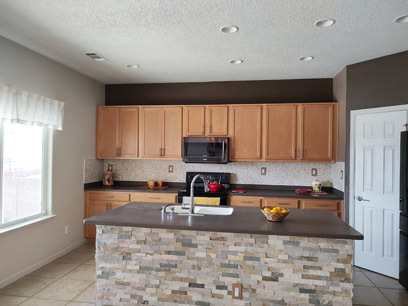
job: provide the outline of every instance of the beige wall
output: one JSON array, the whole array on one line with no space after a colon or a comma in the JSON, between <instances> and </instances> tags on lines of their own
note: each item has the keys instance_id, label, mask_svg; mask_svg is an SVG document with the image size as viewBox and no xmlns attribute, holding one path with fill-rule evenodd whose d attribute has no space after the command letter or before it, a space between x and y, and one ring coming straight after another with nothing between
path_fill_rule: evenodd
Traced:
<instances>
[{"instance_id":1,"label":"beige wall","mask_svg":"<svg viewBox=\"0 0 408 306\"><path fill-rule=\"evenodd\" d=\"M347 78L347 68L345 68L335 76L333 80L333 100L338 102L339 123L338 148L338 160L344 163L346 154L345 149L346 151L346 100Z\"/></svg>"},{"instance_id":2,"label":"beige wall","mask_svg":"<svg viewBox=\"0 0 408 306\"><path fill-rule=\"evenodd\" d=\"M52 199L54 218L5 233L0 234L0 287L19 275L29 272L35 264L44 263L49 258L83 241L83 164L84 158L94 156L95 118L95 105L104 103L104 86L97 82L68 68L0 36L0 85L7 85L60 100L65 102L65 111L64 130L54 132L53 163L53 194ZM69 225L70 231L66 236L64 230L65 225Z\"/></svg>"}]
</instances>

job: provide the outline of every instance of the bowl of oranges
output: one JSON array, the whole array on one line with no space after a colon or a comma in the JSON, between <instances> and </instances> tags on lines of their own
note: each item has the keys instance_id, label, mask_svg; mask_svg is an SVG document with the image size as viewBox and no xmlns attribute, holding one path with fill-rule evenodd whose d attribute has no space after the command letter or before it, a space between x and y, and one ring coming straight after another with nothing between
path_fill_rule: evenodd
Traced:
<instances>
[{"instance_id":1,"label":"bowl of oranges","mask_svg":"<svg viewBox=\"0 0 408 306\"><path fill-rule=\"evenodd\" d=\"M265 207L261 209L261 212L264 214L268 221L277 222L283 221L289 213L289 210L283 208L283 209L279 207Z\"/></svg>"}]
</instances>

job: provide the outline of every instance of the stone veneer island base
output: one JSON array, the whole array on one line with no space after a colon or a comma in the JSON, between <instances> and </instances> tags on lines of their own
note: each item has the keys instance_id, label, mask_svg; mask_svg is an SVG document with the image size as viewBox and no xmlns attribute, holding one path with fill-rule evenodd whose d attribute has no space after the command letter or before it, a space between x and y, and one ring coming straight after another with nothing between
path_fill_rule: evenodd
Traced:
<instances>
[{"instance_id":1,"label":"stone veneer island base","mask_svg":"<svg viewBox=\"0 0 408 306\"><path fill-rule=\"evenodd\" d=\"M338 234L339 238L326 237L334 234L320 234L324 237L311 237L308 226L302 228L305 236L293 235L285 235L281 231L297 224L306 216L295 212L291 222L290 216L282 224L268 223L257 209L249 208L240 208L234 211L236 222L242 217L248 222L254 222L259 214L258 230L252 229L250 233L220 231L222 224L213 231L203 229L204 225L211 226L212 218L231 218L232 216L215 216L195 217L177 216L161 221L161 227L148 211L152 204L131 203L121 211L113 211L88 219L86 223L97 224L96 253L96 281L97 305L178 305L182 304L195 305L352 305L352 268L353 239L362 239L362 235L327 212L317 212L318 217L325 216L329 221L322 219L321 223L340 222L344 224L344 231ZM242 299L232 299L232 285L237 283L243 286ZM144 226L131 226L131 211L136 223ZM145 216L138 215L145 206ZM152 221L152 227L142 225ZM239 231L238 225L231 230ZM156 204L154 213L158 214ZM333 227L339 229L339 223ZM272 234L263 232L277 232Z\"/></svg>"}]
</instances>

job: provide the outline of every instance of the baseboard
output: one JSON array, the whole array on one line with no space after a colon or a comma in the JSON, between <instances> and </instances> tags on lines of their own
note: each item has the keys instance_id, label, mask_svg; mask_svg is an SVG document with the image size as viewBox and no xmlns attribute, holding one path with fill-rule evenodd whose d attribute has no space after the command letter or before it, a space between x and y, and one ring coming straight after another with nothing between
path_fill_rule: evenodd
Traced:
<instances>
[{"instance_id":1,"label":"baseboard","mask_svg":"<svg viewBox=\"0 0 408 306\"><path fill-rule=\"evenodd\" d=\"M82 245L86 243L86 239L81 239L81 240L62 250L36 263L10 276L0 281L0 289L23 277L32 272L51 262L60 257L66 254Z\"/></svg>"}]
</instances>

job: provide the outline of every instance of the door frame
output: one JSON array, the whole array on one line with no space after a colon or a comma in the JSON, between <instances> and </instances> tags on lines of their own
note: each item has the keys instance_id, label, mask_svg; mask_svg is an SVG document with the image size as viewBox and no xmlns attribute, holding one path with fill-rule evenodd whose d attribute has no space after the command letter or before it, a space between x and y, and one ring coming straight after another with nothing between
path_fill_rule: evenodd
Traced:
<instances>
[{"instance_id":1,"label":"door frame","mask_svg":"<svg viewBox=\"0 0 408 306\"><path fill-rule=\"evenodd\" d=\"M403 111L407 111L407 123L408 121L408 104L403 105L391 106L358 110L354 110L350 112L350 157L349 190L349 224L354 227L355 225L355 159L356 137L355 133L356 123L356 119L357 115L361 115L381 113L390 112Z\"/></svg>"}]
</instances>

